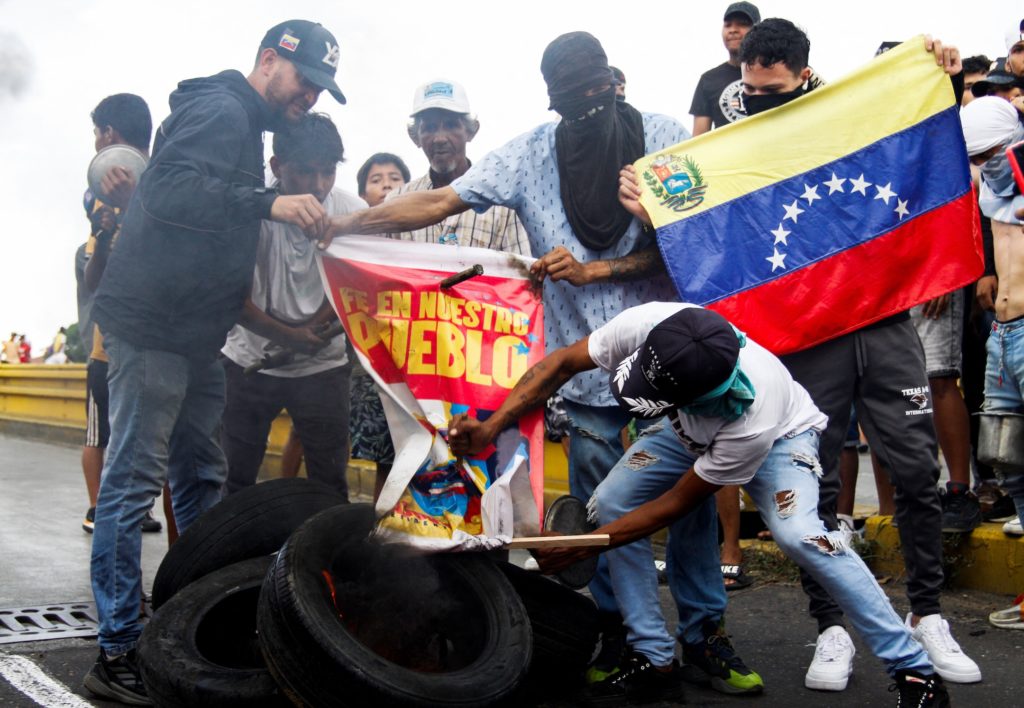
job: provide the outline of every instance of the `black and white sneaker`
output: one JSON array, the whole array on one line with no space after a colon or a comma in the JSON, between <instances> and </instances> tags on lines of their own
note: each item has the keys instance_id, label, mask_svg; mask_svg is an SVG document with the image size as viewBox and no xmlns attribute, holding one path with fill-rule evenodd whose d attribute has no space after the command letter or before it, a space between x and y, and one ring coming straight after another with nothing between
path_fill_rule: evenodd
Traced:
<instances>
[{"instance_id":1,"label":"black and white sneaker","mask_svg":"<svg viewBox=\"0 0 1024 708\"><path fill-rule=\"evenodd\" d=\"M642 654L633 651L621 665L619 670L604 680L590 685L584 694L584 704L592 708L597 708L667 702L683 703L683 681L678 663L674 660L669 670L660 670L651 664L650 660Z\"/></svg>"},{"instance_id":2,"label":"black and white sneaker","mask_svg":"<svg viewBox=\"0 0 1024 708\"><path fill-rule=\"evenodd\" d=\"M110 658L102 648L98 659L84 680L84 687L96 695L131 705L153 705L147 694L139 672L135 650Z\"/></svg>"},{"instance_id":3,"label":"black and white sneaker","mask_svg":"<svg viewBox=\"0 0 1024 708\"><path fill-rule=\"evenodd\" d=\"M92 534L94 531L95 507L93 506L88 509L82 524L83 530L87 533Z\"/></svg>"},{"instance_id":4,"label":"black and white sneaker","mask_svg":"<svg viewBox=\"0 0 1024 708\"><path fill-rule=\"evenodd\" d=\"M914 671L907 670L897 672L895 676L895 683L889 686L889 691L897 693L897 708L948 708L950 704L949 696L940 676L936 674L924 675Z\"/></svg>"}]
</instances>

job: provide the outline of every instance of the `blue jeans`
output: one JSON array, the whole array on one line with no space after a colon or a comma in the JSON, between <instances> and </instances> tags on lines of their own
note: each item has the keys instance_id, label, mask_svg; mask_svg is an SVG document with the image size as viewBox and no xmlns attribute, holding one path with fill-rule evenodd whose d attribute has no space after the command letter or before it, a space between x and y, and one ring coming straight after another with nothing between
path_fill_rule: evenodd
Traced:
<instances>
[{"instance_id":1,"label":"blue jeans","mask_svg":"<svg viewBox=\"0 0 1024 708\"><path fill-rule=\"evenodd\" d=\"M1024 412L1024 317L1006 323L995 322L987 342L987 359L983 409L987 412ZM1024 474L1018 473L1007 474L999 470L995 470L1003 489L1013 499L1019 516L1024 520Z\"/></svg>"},{"instance_id":2,"label":"blue jeans","mask_svg":"<svg viewBox=\"0 0 1024 708\"><path fill-rule=\"evenodd\" d=\"M745 485L781 549L820 583L838 603L870 649L885 663L890 673L903 669L933 671L924 650L915 642L861 558L843 544L841 533L827 531L818 514L818 433L808 431L794 437L778 439L753 479ZM720 617L725 608L725 592L717 558L713 500L711 496L693 511L669 527L668 578L681 617L676 635L689 644L701 640L701 617ZM640 438L597 490L597 505L600 523L607 524L670 489L696 460L682 445L673 431L667 427ZM607 552L614 592L627 624L630 644L657 665L668 665L674 656L674 641L666 630L658 602L657 587L642 570L650 565L650 542L644 540Z\"/></svg>"},{"instance_id":3,"label":"blue jeans","mask_svg":"<svg viewBox=\"0 0 1024 708\"><path fill-rule=\"evenodd\" d=\"M202 365L170 352L140 348L109 334L104 343L110 360L109 373L111 437L97 502L91 561L91 578L100 621L99 645L111 655L132 649L142 630L139 618L141 591L141 524L168 479L172 490L172 503L178 530L183 533L199 514L219 501L227 469L217 438L225 398L224 369L216 360Z\"/></svg>"},{"instance_id":4,"label":"blue jeans","mask_svg":"<svg viewBox=\"0 0 1024 708\"><path fill-rule=\"evenodd\" d=\"M589 502L597 487L619 461L625 452L621 440L621 430L632 420L631 416L617 406L611 407L590 406L564 399L565 410L571 421L570 443L568 469L570 494L585 503ZM594 577L588 587L599 610L616 614L619 610L612 590L606 559L601 555ZM637 420L638 431L642 431L656 421Z\"/></svg>"}]
</instances>

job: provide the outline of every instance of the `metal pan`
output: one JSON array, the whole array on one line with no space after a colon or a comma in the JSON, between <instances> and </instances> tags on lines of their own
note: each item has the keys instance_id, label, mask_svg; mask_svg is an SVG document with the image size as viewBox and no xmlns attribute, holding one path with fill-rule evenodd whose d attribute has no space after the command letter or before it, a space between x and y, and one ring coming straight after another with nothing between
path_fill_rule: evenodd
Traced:
<instances>
[{"instance_id":1,"label":"metal pan","mask_svg":"<svg viewBox=\"0 0 1024 708\"><path fill-rule=\"evenodd\" d=\"M90 163L87 172L87 180L90 191L100 200L109 201L109 196L102 190L102 179L110 169L116 166L123 167L132 174L137 183L148 162L148 158L136 148L122 144L108 146L98 151Z\"/></svg>"},{"instance_id":2,"label":"metal pan","mask_svg":"<svg viewBox=\"0 0 1024 708\"><path fill-rule=\"evenodd\" d=\"M1005 472L1017 473L1024 472L1024 414L1016 413L983 413L978 413L979 421L978 461Z\"/></svg>"},{"instance_id":3,"label":"metal pan","mask_svg":"<svg viewBox=\"0 0 1024 708\"><path fill-rule=\"evenodd\" d=\"M564 535L577 535L589 533L595 529L596 525L587 520L586 505L575 497L568 495L557 498L550 506L545 516L544 523L545 530L557 532ZM594 556L562 570L554 575L561 583L573 589L581 589L589 583L597 569L598 557Z\"/></svg>"}]
</instances>

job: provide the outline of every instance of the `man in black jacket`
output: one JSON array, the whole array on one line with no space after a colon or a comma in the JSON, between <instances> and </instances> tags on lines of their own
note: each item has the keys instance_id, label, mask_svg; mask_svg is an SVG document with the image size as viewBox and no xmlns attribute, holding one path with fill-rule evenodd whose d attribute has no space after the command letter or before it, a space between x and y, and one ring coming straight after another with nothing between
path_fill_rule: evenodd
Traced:
<instances>
[{"instance_id":1,"label":"man in black jacket","mask_svg":"<svg viewBox=\"0 0 1024 708\"><path fill-rule=\"evenodd\" d=\"M249 293L262 218L298 225L313 236L326 227L326 212L314 195L278 195L264 186L263 131L280 129L303 118L325 88L341 103L346 102L334 79L339 55L336 39L322 25L295 19L271 28L264 38L248 78L235 70L182 82L170 97L171 113L158 130L151 159L127 208L120 235L94 303L94 318L103 331L109 359L111 437L96 512L91 572L100 625L100 656L84 683L96 695L138 705L150 704L135 664L134 647L142 628L139 622L141 522L168 478L179 531L185 531L198 515L218 501L227 466L216 437L224 403L224 371L215 358Z\"/></svg>"}]
</instances>

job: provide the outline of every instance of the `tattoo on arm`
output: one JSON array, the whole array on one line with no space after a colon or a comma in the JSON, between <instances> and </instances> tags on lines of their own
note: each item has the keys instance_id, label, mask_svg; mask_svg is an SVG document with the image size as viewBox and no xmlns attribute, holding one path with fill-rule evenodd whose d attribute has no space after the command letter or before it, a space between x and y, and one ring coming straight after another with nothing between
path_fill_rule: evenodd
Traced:
<instances>
[{"instance_id":1,"label":"tattoo on arm","mask_svg":"<svg viewBox=\"0 0 1024 708\"><path fill-rule=\"evenodd\" d=\"M620 282L637 280L666 272L665 267L659 248L655 245L623 257L606 261L610 269L609 280L613 282Z\"/></svg>"},{"instance_id":2,"label":"tattoo on arm","mask_svg":"<svg viewBox=\"0 0 1024 708\"><path fill-rule=\"evenodd\" d=\"M574 344L555 351L524 372L503 403L486 422L497 431L501 429L528 412L544 405L548 399L576 374L596 367L589 355L588 345L589 337L585 337Z\"/></svg>"},{"instance_id":3,"label":"tattoo on arm","mask_svg":"<svg viewBox=\"0 0 1024 708\"><path fill-rule=\"evenodd\" d=\"M514 402L508 413L516 420L534 408L544 405L549 398L568 380L559 376L549 377L545 376L533 386L528 385L536 378L536 370L531 367L521 378L513 392L514 396L509 396ZM535 368L542 370L548 368L542 361Z\"/></svg>"}]
</instances>

